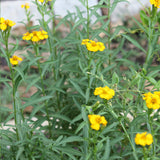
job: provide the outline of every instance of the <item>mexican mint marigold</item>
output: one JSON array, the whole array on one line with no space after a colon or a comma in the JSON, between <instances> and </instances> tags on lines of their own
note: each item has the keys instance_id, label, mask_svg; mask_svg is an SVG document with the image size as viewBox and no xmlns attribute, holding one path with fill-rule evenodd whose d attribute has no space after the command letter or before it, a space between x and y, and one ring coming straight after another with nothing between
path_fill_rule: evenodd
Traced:
<instances>
[{"instance_id":1,"label":"mexican mint marigold","mask_svg":"<svg viewBox=\"0 0 160 160\"><path fill-rule=\"evenodd\" d=\"M104 116L96 115L88 115L88 118L90 122L91 126L89 126L93 129L99 131L97 130L101 130L100 129L101 124L102 126L106 126L107 124L107 122Z\"/></svg>"},{"instance_id":2,"label":"mexican mint marigold","mask_svg":"<svg viewBox=\"0 0 160 160\"><path fill-rule=\"evenodd\" d=\"M43 31L34 31L31 33L28 32L24 34L23 35L22 39L25 40L31 40L33 42L37 42L41 40L47 39L48 37L48 33L46 31L42 30Z\"/></svg>"},{"instance_id":3,"label":"mexican mint marigold","mask_svg":"<svg viewBox=\"0 0 160 160\"><path fill-rule=\"evenodd\" d=\"M99 51L103 51L105 48L104 44L102 42L98 42L88 39L83 39L81 43L81 45L86 45L88 51L95 52Z\"/></svg>"},{"instance_id":4,"label":"mexican mint marigold","mask_svg":"<svg viewBox=\"0 0 160 160\"><path fill-rule=\"evenodd\" d=\"M137 133L135 138L135 142L138 146L139 145L143 146L150 145L153 143L153 136L150 134L148 133L147 135L147 132L142 132L144 133Z\"/></svg>"},{"instance_id":5,"label":"mexican mint marigold","mask_svg":"<svg viewBox=\"0 0 160 160\"><path fill-rule=\"evenodd\" d=\"M160 91L155 91L153 95L151 92L149 92L142 95L144 95L143 99L145 100L146 104L146 106L150 109L159 109L160 107Z\"/></svg>"},{"instance_id":6,"label":"mexican mint marigold","mask_svg":"<svg viewBox=\"0 0 160 160\"><path fill-rule=\"evenodd\" d=\"M33 35L32 33L27 32L24 34L23 35L22 39L25 40L31 40L31 39Z\"/></svg>"},{"instance_id":7,"label":"mexican mint marigold","mask_svg":"<svg viewBox=\"0 0 160 160\"><path fill-rule=\"evenodd\" d=\"M81 43L81 45L85 45L91 40L87 39L83 39Z\"/></svg>"},{"instance_id":8,"label":"mexican mint marigold","mask_svg":"<svg viewBox=\"0 0 160 160\"><path fill-rule=\"evenodd\" d=\"M99 47L99 51L103 51L105 48L104 44L101 42L97 42L97 43Z\"/></svg>"},{"instance_id":9,"label":"mexican mint marigold","mask_svg":"<svg viewBox=\"0 0 160 160\"><path fill-rule=\"evenodd\" d=\"M160 91L155 91L154 94L159 96L160 99Z\"/></svg>"},{"instance_id":10,"label":"mexican mint marigold","mask_svg":"<svg viewBox=\"0 0 160 160\"><path fill-rule=\"evenodd\" d=\"M13 65L18 65L19 61L20 61L24 60L22 58L15 55L14 54L12 58L10 58L10 63Z\"/></svg>"},{"instance_id":11,"label":"mexican mint marigold","mask_svg":"<svg viewBox=\"0 0 160 160\"><path fill-rule=\"evenodd\" d=\"M94 41L90 40L90 42L86 43L86 46L89 51L96 52L99 50L99 45Z\"/></svg>"},{"instance_id":12,"label":"mexican mint marigold","mask_svg":"<svg viewBox=\"0 0 160 160\"><path fill-rule=\"evenodd\" d=\"M21 8L25 8L26 10L30 8L29 4L27 3L23 4L25 5L21 5Z\"/></svg>"},{"instance_id":13,"label":"mexican mint marigold","mask_svg":"<svg viewBox=\"0 0 160 160\"><path fill-rule=\"evenodd\" d=\"M42 3L45 1L43 0L37 0Z\"/></svg>"},{"instance_id":14,"label":"mexican mint marigold","mask_svg":"<svg viewBox=\"0 0 160 160\"><path fill-rule=\"evenodd\" d=\"M150 3L156 7L156 8L160 8L160 0L150 0Z\"/></svg>"},{"instance_id":15,"label":"mexican mint marigold","mask_svg":"<svg viewBox=\"0 0 160 160\"><path fill-rule=\"evenodd\" d=\"M4 31L9 27L11 27L15 25L15 22L12 21L7 19L6 21L2 16L0 19L0 28L3 32Z\"/></svg>"},{"instance_id":16,"label":"mexican mint marigold","mask_svg":"<svg viewBox=\"0 0 160 160\"><path fill-rule=\"evenodd\" d=\"M114 94L115 96L115 91L112 89L111 89L107 86L103 87L97 87L94 92L94 95L99 95L100 97L100 98L108 100L112 98L113 98Z\"/></svg>"}]
</instances>

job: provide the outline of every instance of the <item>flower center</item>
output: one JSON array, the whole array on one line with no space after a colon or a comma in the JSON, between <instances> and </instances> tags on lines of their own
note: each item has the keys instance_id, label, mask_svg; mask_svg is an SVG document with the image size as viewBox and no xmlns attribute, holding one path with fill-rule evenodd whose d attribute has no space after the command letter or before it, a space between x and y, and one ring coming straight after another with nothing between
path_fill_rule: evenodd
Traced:
<instances>
[{"instance_id":1,"label":"flower center","mask_svg":"<svg viewBox=\"0 0 160 160\"><path fill-rule=\"evenodd\" d=\"M18 61L17 56L14 56L12 57L14 61L17 61L17 59Z\"/></svg>"},{"instance_id":2,"label":"flower center","mask_svg":"<svg viewBox=\"0 0 160 160\"><path fill-rule=\"evenodd\" d=\"M92 42L92 46L95 47L96 46L96 42Z\"/></svg>"},{"instance_id":3,"label":"flower center","mask_svg":"<svg viewBox=\"0 0 160 160\"><path fill-rule=\"evenodd\" d=\"M155 104L156 103L156 99L154 97L151 101L152 104Z\"/></svg>"},{"instance_id":4,"label":"flower center","mask_svg":"<svg viewBox=\"0 0 160 160\"><path fill-rule=\"evenodd\" d=\"M99 118L98 116L96 119L96 122L100 124L101 120L100 116Z\"/></svg>"}]
</instances>

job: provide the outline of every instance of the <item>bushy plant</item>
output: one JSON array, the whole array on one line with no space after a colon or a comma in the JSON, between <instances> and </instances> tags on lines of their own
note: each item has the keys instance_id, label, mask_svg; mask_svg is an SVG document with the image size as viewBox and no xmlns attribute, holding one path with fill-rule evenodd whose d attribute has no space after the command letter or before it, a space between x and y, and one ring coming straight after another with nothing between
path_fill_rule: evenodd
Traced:
<instances>
[{"instance_id":1,"label":"bushy plant","mask_svg":"<svg viewBox=\"0 0 160 160\"><path fill-rule=\"evenodd\" d=\"M121 1L100 0L96 6L88 6L88 0L78 0L83 4L86 9L86 18L81 10L78 7L76 13L69 13L60 20L57 26L55 22L58 18L54 13L54 8L55 0L35 0L34 3L41 16L39 20L39 25L33 26L29 25L32 16L29 10L29 4L25 4L20 7L25 9L27 21L25 25L28 31L16 39L16 44L9 43L9 39L11 35L11 28L16 24L12 21L1 17L0 22L0 27L1 57L5 59L9 68L9 71L0 70L1 77L0 81L3 86L1 101L1 114L0 155L1 159L8 160L91 160L135 159L155 160L160 158L160 77L160 68L159 64L154 64L155 59L159 63L160 52L159 54L160 46L158 40L160 36L159 15L158 9L160 5L159 1L151 0L152 8L145 8L140 12L141 22L133 18L136 25L134 29L123 26L112 27L111 22L111 16L116 6ZM22 85L26 87L26 94L33 85L36 89L35 93L28 97L21 96L19 89ZM22 39L27 43L23 48L27 53L22 55L15 55L15 51L22 48L19 44ZM69 30L63 37L58 34L58 27L61 25L67 26ZM6 108L3 99L7 99L11 94L12 104L12 109ZM132 59L140 54L144 54L144 63L139 63ZM146 49L142 46L141 41L134 39L137 32L147 44ZM101 8L108 8L108 15L102 17L98 11ZM25 115L24 111L27 106L33 106L32 113ZM6 124L13 118L15 125L10 125ZM131 50L127 48L131 43L135 47ZM13 130L3 128L8 125ZM117 43L116 47L112 47L113 42ZM97 17L95 21L91 20L93 16ZM49 56L43 55L44 52L49 53ZM45 19L46 15L50 18ZM44 121L48 124L43 125ZM151 88L149 91L147 87Z\"/></svg>"}]
</instances>

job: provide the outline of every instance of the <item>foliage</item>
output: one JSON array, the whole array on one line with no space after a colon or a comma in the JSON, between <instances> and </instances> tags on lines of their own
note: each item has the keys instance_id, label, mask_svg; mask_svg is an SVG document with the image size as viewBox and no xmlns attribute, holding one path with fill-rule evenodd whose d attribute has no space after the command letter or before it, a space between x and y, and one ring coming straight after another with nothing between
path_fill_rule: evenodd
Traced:
<instances>
[{"instance_id":1,"label":"foliage","mask_svg":"<svg viewBox=\"0 0 160 160\"><path fill-rule=\"evenodd\" d=\"M5 24L5 29L1 26L0 35L1 49L0 56L5 59L9 68L9 71L0 70L1 94L1 110L0 159L8 160L88 160L139 159L151 159L158 160L160 156L160 120L159 116L160 112L160 79L159 75L160 71L159 63L160 59L160 47L158 39L160 36L160 29L159 25L160 13L154 5L150 8L145 8L140 12L141 22L133 18L135 25L134 29L123 26L112 27L111 22L111 15L119 1L101 0L96 6L88 6L88 0L79 0L87 10L84 14L78 7L76 13L68 13L64 18L60 19L58 25L54 25L58 16L54 14L54 6L55 0L50 1L50 6L48 1L32 1L36 6L41 16L39 20L39 25L32 26L25 24L27 31L23 36L16 38L16 44L9 44L10 32L14 22L10 21L12 25L7 25L4 18L2 19ZM149 133L150 137L153 137L153 141L144 142L142 146L136 145L135 140L136 134L141 135L141 133ZM25 86L25 93L28 93L31 88L35 86L36 90L30 97L23 97L19 90L21 86ZM16 57L15 52L22 48L19 43L23 39L27 43L22 49L27 51L27 54L19 55L23 58ZM70 31L63 37L58 34L58 27L61 25L67 26ZM101 16L98 12L98 8L108 8L108 16ZM32 17L27 3L27 8L23 6L25 10L28 24ZM140 54L145 56L143 63L138 63L135 59ZM24 110L29 106L33 106L32 112L25 115ZM136 36L144 38L147 44L147 48L143 46L141 41ZM12 102L12 108L6 108L6 101ZM7 124L12 118L14 121L14 125ZM142 143L138 142L145 137L139 136L137 145ZM135 47L131 50L127 47L132 44ZM49 57L43 55L44 52L49 52ZM112 43L117 43L116 48L112 47ZM93 16L97 17L95 21L91 21ZM4 129L5 125L12 129ZM155 59L159 64L154 64ZM154 94L156 98L156 108L155 103ZM50 18L45 20L46 15ZM100 33L104 34L103 38ZM107 22L103 20L107 18ZM51 23L53 27L49 27ZM43 122L47 122L46 126Z\"/></svg>"}]
</instances>

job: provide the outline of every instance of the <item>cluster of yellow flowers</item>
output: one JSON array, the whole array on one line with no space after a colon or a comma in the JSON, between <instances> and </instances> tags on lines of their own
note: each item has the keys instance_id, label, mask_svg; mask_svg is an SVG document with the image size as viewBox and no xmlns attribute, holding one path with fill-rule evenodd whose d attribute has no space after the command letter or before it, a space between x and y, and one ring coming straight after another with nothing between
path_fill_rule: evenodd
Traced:
<instances>
[{"instance_id":1,"label":"cluster of yellow flowers","mask_svg":"<svg viewBox=\"0 0 160 160\"><path fill-rule=\"evenodd\" d=\"M107 86L103 87L97 87L94 92L94 95L99 95L100 97L100 98L108 100L112 98L113 98L114 94L115 96L115 91L112 89L111 89Z\"/></svg>"},{"instance_id":2,"label":"cluster of yellow flowers","mask_svg":"<svg viewBox=\"0 0 160 160\"><path fill-rule=\"evenodd\" d=\"M18 65L19 61L20 61L24 60L22 58L15 55L14 54L12 58L10 58L10 63L13 65Z\"/></svg>"},{"instance_id":3,"label":"cluster of yellow flowers","mask_svg":"<svg viewBox=\"0 0 160 160\"><path fill-rule=\"evenodd\" d=\"M150 3L155 6L155 7L160 8L160 0L150 0Z\"/></svg>"},{"instance_id":4,"label":"cluster of yellow flowers","mask_svg":"<svg viewBox=\"0 0 160 160\"><path fill-rule=\"evenodd\" d=\"M45 0L37 0L42 3L45 1ZM45 2L51 1L53 0L46 0L47 1Z\"/></svg>"},{"instance_id":5,"label":"cluster of yellow flowers","mask_svg":"<svg viewBox=\"0 0 160 160\"><path fill-rule=\"evenodd\" d=\"M25 5L21 5L21 8L29 9L30 7L28 3L23 4Z\"/></svg>"},{"instance_id":6,"label":"cluster of yellow flowers","mask_svg":"<svg viewBox=\"0 0 160 160\"><path fill-rule=\"evenodd\" d=\"M100 51L104 51L105 47L103 43L101 42L96 42L92 40L87 39L83 39L81 45L86 45L86 46L89 52L90 51L95 52Z\"/></svg>"},{"instance_id":7,"label":"cluster of yellow flowers","mask_svg":"<svg viewBox=\"0 0 160 160\"><path fill-rule=\"evenodd\" d=\"M16 23L12 21L7 19L6 21L2 16L0 19L0 29L4 31L8 28L6 27L11 27L15 25Z\"/></svg>"},{"instance_id":8,"label":"cluster of yellow flowers","mask_svg":"<svg viewBox=\"0 0 160 160\"><path fill-rule=\"evenodd\" d=\"M146 102L147 107L150 109L159 109L160 107L160 91L156 91L153 93L150 92L143 94L145 96L143 98Z\"/></svg>"},{"instance_id":9,"label":"cluster of yellow flowers","mask_svg":"<svg viewBox=\"0 0 160 160\"><path fill-rule=\"evenodd\" d=\"M153 136L150 134L148 133L147 135L147 132L142 132L144 133L137 133L135 138L135 142L138 146L139 145L143 146L150 145L153 143Z\"/></svg>"},{"instance_id":10,"label":"cluster of yellow flowers","mask_svg":"<svg viewBox=\"0 0 160 160\"><path fill-rule=\"evenodd\" d=\"M22 39L25 40L31 40L33 42L37 42L41 40L47 39L48 37L48 33L46 31L42 30L43 31L34 31L31 33L28 32L24 34L23 35Z\"/></svg>"},{"instance_id":11,"label":"cluster of yellow flowers","mask_svg":"<svg viewBox=\"0 0 160 160\"><path fill-rule=\"evenodd\" d=\"M107 122L104 116L97 115L93 114L95 115L88 115L88 118L91 124L91 128L95 130L99 130L100 128L101 123L104 127L105 126L107 125Z\"/></svg>"}]
</instances>

